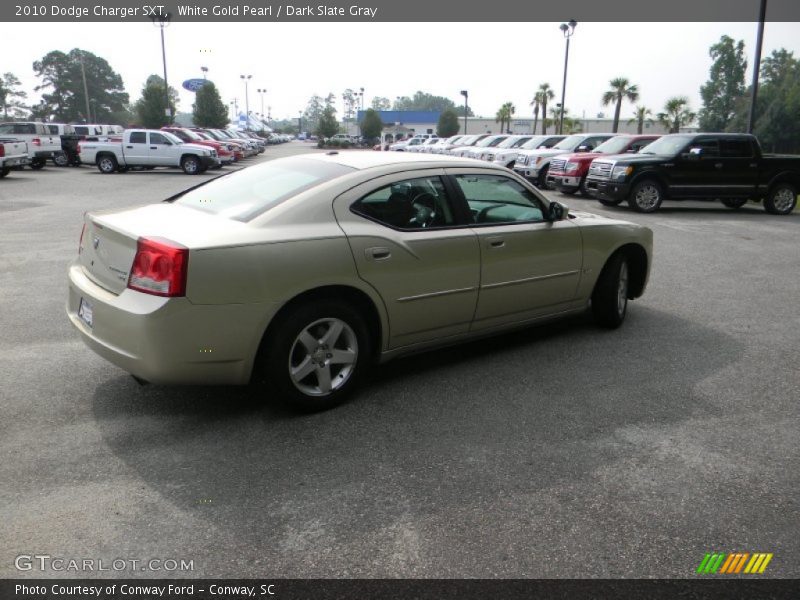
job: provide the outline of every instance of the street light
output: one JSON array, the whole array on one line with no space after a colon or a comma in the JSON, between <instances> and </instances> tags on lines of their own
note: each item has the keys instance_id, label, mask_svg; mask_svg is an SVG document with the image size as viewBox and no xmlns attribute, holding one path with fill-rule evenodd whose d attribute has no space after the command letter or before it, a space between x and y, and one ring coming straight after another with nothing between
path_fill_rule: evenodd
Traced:
<instances>
[{"instance_id":1,"label":"street light","mask_svg":"<svg viewBox=\"0 0 800 600\"><path fill-rule=\"evenodd\" d=\"M170 105L169 89L167 77L167 70L165 52L165 46L164 29L170 25L171 13L167 12L151 16L151 18L153 25L160 28L163 68L165 88L165 96L166 102L165 115L169 117L169 121L172 122L172 113Z\"/></svg>"},{"instance_id":2,"label":"street light","mask_svg":"<svg viewBox=\"0 0 800 600\"><path fill-rule=\"evenodd\" d=\"M240 78L244 81L245 87L246 99L245 97L246 103L246 115L247 119L245 129L249 129L249 114L250 116L249 107L248 81L252 78L252 75L240 75Z\"/></svg>"},{"instance_id":3,"label":"street light","mask_svg":"<svg viewBox=\"0 0 800 600\"><path fill-rule=\"evenodd\" d=\"M459 93L464 96L465 100L464 101L464 134L467 135L467 124L468 102L468 90L463 90Z\"/></svg>"},{"instance_id":4,"label":"street light","mask_svg":"<svg viewBox=\"0 0 800 600\"><path fill-rule=\"evenodd\" d=\"M208 67L202 66L201 65L201 70L203 73L203 79L205 80L207 79L206 74L208 71L209 70Z\"/></svg>"},{"instance_id":5,"label":"street light","mask_svg":"<svg viewBox=\"0 0 800 600\"><path fill-rule=\"evenodd\" d=\"M256 93L259 93L261 97L261 112L263 115L264 111L264 95L267 91L267 89L264 89L258 88Z\"/></svg>"},{"instance_id":6,"label":"street light","mask_svg":"<svg viewBox=\"0 0 800 600\"><path fill-rule=\"evenodd\" d=\"M562 134L563 130L563 124L565 101L565 95L567 76L567 72L569 51L570 39L574 32L577 23L574 19L565 24L563 22L560 26L561 31L566 40L565 60L564 65L564 71L562 87L561 106L558 134Z\"/></svg>"}]
</instances>

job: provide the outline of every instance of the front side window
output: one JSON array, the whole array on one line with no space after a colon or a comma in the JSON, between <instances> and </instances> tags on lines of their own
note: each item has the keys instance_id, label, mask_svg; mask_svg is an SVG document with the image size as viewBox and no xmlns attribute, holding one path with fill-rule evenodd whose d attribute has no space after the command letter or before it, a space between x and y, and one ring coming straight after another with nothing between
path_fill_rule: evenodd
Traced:
<instances>
[{"instance_id":1,"label":"front side window","mask_svg":"<svg viewBox=\"0 0 800 600\"><path fill-rule=\"evenodd\" d=\"M469 207L472 219L475 224L495 224L544 221L543 206L534 194L517 181L501 175L456 175L454 179L461 190Z\"/></svg>"},{"instance_id":2,"label":"front side window","mask_svg":"<svg viewBox=\"0 0 800 600\"><path fill-rule=\"evenodd\" d=\"M703 157L719 157L719 144L716 139L708 138L701 138L691 144L688 150L689 154L698 154Z\"/></svg>"},{"instance_id":3,"label":"front side window","mask_svg":"<svg viewBox=\"0 0 800 600\"><path fill-rule=\"evenodd\" d=\"M378 189L357 201L351 208L355 213L393 228L400 229L432 229L454 225L455 217L441 179L437 176L419 178L401 181Z\"/></svg>"},{"instance_id":4,"label":"front side window","mask_svg":"<svg viewBox=\"0 0 800 600\"><path fill-rule=\"evenodd\" d=\"M169 145L166 137L159 133L150 133L150 143L156 145Z\"/></svg>"}]
</instances>

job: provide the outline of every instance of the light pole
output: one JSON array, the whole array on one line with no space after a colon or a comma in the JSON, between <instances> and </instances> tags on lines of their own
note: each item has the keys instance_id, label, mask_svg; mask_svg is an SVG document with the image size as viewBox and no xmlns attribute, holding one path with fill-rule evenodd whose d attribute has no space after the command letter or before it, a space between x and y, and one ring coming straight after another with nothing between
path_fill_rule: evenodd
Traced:
<instances>
[{"instance_id":1,"label":"light pole","mask_svg":"<svg viewBox=\"0 0 800 600\"><path fill-rule=\"evenodd\" d=\"M245 87L246 99L245 97L246 103L246 125L245 129L249 129L249 102L248 83L252 76L253 75L240 75L240 78L244 81Z\"/></svg>"},{"instance_id":2,"label":"light pole","mask_svg":"<svg viewBox=\"0 0 800 600\"><path fill-rule=\"evenodd\" d=\"M360 107L363 112L364 109L364 92L365 88L361 86L360 91Z\"/></svg>"},{"instance_id":3,"label":"light pole","mask_svg":"<svg viewBox=\"0 0 800 600\"><path fill-rule=\"evenodd\" d=\"M464 134L467 135L467 124L468 102L468 90L463 90L459 93L464 96L465 100L464 101Z\"/></svg>"},{"instance_id":4,"label":"light pole","mask_svg":"<svg viewBox=\"0 0 800 600\"><path fill-rule=\"evenodd\" d=\"M233 116L232 121L237 121L238 109L238 100L239 99L235 98L229 103L232 107L233 112Z\"/></svg>"},{"instance_id":5,"label":"light pole","mask_svg":"<svg viewBox=\"0 0 800 600\"><path fill-rule=\"evenodd\" d=\"M256 93L259 93L261 97L261 110L262 116L264 113L264 95L267 91L267 89L264 89L258 88Z\"/></svg>"},{"instance_id":6,"label":"light pole","mask_svg":"<svg viewBox=\"0 0 800 600\"><path fill-rule=\"evenodd\" d=\"M170 25L171 13L167 12L154 15L151 18L153 25L160 28L163 69L165 88L165 98L166 102L165 115L169 118L169 122L172 123L172 113L170 105L169 88L167 76L167 71L165 51L165 46L164 29Z\"/></svg>"},{"instance_id":7,"label":"light pole","mask_svg":"<svg viewBox=\"0 0 800 600\"><path fill-rule=\"evenodd\" d=\"M563 131L563 124L565 101L565 94L566 86L570 39L574 32L577 22L573 19L566 24L563 23L559 26L562 33L566 40L566 44L564 68L564 72L562 85L561 106L559 121L559 128L558 132L560 136Z\"/></svg>"},{"instance_id":8,"label":"light pole","mask_svg":"<svg viewBox=\"0 0 800 600\"><path fill-rule=\"evenodd\" d=\"M302 132L302 115L303 111L301 110L299 111L298 124L298 134L299 136Z\"/></svg>"},{"instance_id":9,"label":"light pole","mask_svg":"<svg viewBox=\"0 0 800 600\"><path fill-rule=\"evenodd\" d=\"M761 59L764 25L766 13L766 4L767 0L761 0L759 15L759 22L757 31L757 35L755 59L752 80L750 106L748 120L748 127L747 132L752 134L755 122L756 105L759 81L759 75Z\"/></svg>"},{"instance_id":10,"label":"light pole","mask_svg":"<svg viewBox=\"0 0 800 600\"><path fill-rule=\"evenodd\" d=\"M201 70L203 73L203 79L206 80L207 78L207 76L206 75L209 69L205 66L201 66Z\"/></svg>"}]
</instances>

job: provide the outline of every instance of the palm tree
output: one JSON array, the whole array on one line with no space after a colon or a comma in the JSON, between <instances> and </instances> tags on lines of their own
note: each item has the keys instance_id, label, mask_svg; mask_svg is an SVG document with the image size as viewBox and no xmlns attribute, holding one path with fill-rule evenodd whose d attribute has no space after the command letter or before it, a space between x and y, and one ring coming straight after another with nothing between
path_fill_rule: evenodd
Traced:
<instances>
[{"instance_id":1,"label":"palm tree","mask_svg":"<svg viewBox=\"0 0 800 600\"><path fill-rule=\"evenodd\" d=\"M690 110L688 105L689 101L687 97L674 97L667 100L664 107L664 112L658 113L657 117L659 122L672 133L678 133L681 127L690 124L694 119L696 114Z\"/></svg>"},{"instance_id":2,"label":"palm tree","mask_svg":"<svg viewBox=\"0 0 800 600\"><path fill-rule=\"evenodd\" d=\"M541 92L537 91L529 105L533 107L533 112L534 118L533 129L532 133L535 135L538 122L539 113L541 105Z\"/></svg>"},{"instance_id":3,"label":"palm tree","mask_svg":"<svg viewBox=\"0 0 800 600\"><path fill-rule=\"evenodd\" d=\"M652 119L647 116L652 115L652 111L644 106L637 106L633 118L628 121L628 124L637 123L637 133L642 134L645 121L651 124L654 123Z\"/></svg>"},{"instance_id":4,"label":"palm tree","mask_svg":"<svg viewBox=\"0 0 800 600\"><path fill-rule=\"evenodd\" d=\"M543 115L542 128L542 134L545 135L546 133L547 121L546 117L547 113L547 105L548 101L554 99L555 95L549 83L544 83L539 86L540 101Z\"/></svg>"},{"instance_id":5,"label":"palm tree","mask_svg":"<svg viewBox=\"0 0 800 600\"><path fill-rule=\"evenodd\" d=\"M616 103L612 133L616 133L618 130L619 119L621 110L621 106L624 99L634 102L639 98L637 85L631 85L628 79L620 77L613 79L609 82L611 89L603 94L602 100L604 107L612 103Z\"/></svg>"},{"instance_id":6,"label":"palm tree","mask_svg":"<svg viewBox=\"0 0 800 600\"><path fill-rule=\"evenodd\" d=\"M504 126L507 122L506 132L510 127L510 122L511 118L515 113L515 106L510 102L506 102L497 110L495 121L500 123L500 133L504 133Z\"/></svg>"},{"instance_id":7,"label":"palm tree","mask_svg":"<svg viewBox=\"0 0 800 600\"><path fill-rule=\"evenodd\" d=\"M569 109L564 109L563 130L560 135L562 135L565 131L568 134L578 133L582 131L583 125L579 119L568 117ZM553 124L554 126L561 121L561 112L558 106L550 109L551 118L544 120L549 124Z\"/></svg>"}]
</instances>

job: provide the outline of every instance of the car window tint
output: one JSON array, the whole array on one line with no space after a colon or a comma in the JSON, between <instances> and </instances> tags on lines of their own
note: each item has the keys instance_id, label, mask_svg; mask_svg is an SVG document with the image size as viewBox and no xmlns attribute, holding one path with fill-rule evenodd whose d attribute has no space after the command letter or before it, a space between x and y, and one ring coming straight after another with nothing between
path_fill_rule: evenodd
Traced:
<instances>
[{"instance_id":1,"label":"car window tint","mask_svg":"<svg viewBox=\"0 0 800 600\"><path fill-rule=\"evenodd\" d=\"M700 149L700 155L706 157L715 157L719 156L719 144L716 139L704 138L706 139L701 138L691 144L689 152L690 152L694 149Z\"/></svg>"},{"instance_id":2,"label":"car window tint","mask_svg":"<svg viewBox=\"0 0 800 600\"><path fill-rule=\"evenodd\" d=\"M720 141L720 152L722 157L752 157L753 153L751 143L747 140L724 139Z\"/></svg>"},{"instance_id":3,"label":"car window tint","mask_svg":"<svg viewBox=\"0 0 800 600\"><path fill-rule=\"evenodd\" d=\"M334 163L314 159L294 157L274 160L224 175L198 187L192 189L175 199L176 203L239 221L248 221L293 197L323 183L352 172L354 168Z\"/></svg>"},{"instance_id":4,"label":"car window tint","mask_svg":"<svg viewBox=\"0 0 800 600\"><path fill-rule=\"evenodd\" d=\"M535 222L544 220L542 206L536 196L517 181L500 175L456 175L454 178L462 192L469 207L473 222L479 224L489 223L494 224L502 223Z\"/></svg>"},{"instance_id":5,"label":"car window tint","mask_svg":"<svg viewBox=\"0 0 800 600\"><path fill-rule=\"evenodd\" d=\"M129 138L129 142L133 144L136 143L146 143L146 132L132 132Z\"/></svg>"},{"instance_id":6,"label":"car window tint","mask_svg":"<svg viewBox=\"0 0 800 600\"><path fill-rule=\"evenodd\" d=\"M418 178L396 182L378 189L354 203L352 207L353 212L393 228L402 229L432 229L449 226L455 224L454 214L441 179L437 176Z\"/></svg>"}]
</instances>

